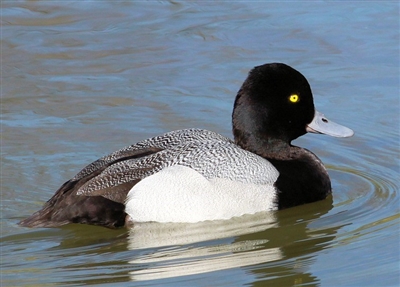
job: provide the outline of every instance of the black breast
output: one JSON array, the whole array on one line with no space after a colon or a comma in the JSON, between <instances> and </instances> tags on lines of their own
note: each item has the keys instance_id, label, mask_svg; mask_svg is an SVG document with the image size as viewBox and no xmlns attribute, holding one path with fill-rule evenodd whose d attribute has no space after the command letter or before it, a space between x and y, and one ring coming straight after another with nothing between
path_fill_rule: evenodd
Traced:
<instances>
[{"instance_id":1,"label":"black breast","mask_svg":"<svg viewBox=\"0 0 400 287\"><path fill-rule=\"evenodd\" d=\"M328 173L320 160L311 152L305 149L293 147L289 158L281 159L268 159L277 169L280 174L275 184L275 186L278 190L277 204L279 209L282 209L325 199L331 192L331 184Z\"/></svg>"}]
</instances>

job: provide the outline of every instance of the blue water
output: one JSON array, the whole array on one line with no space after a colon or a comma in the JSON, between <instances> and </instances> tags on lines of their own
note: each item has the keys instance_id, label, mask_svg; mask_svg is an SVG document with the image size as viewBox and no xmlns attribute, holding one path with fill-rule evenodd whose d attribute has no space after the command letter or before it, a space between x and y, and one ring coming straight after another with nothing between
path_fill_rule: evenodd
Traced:
<instances>
[{"instance_id":1,"label":"blue water","mask_svg":"<svg viewBox=\"0 0 400 287\"><path fill-rule=\"evenodd\" d=\"M41 1L2 1L1 79L1 286L80 286L84 285L145 286L395 286L400 285L399 210L400 74L399 5L398 1L332 2L315 1L291 2L199 2ZM303 73L312 86L316 108L330 119L354 129L355 136L348 139L336 139L319 135L307 135L295 141L296 145L305 147L317 154L328 168L334 190L333 196L324 201L272 213L258 214L225 221L186 225L144 224L132 230L110 230L98 227L74 225L53 229L29 229L16 226L17 222L40 208L61 184L73 176L85 165L110 152L148 137L171 130L192 127L206 128L231 137L231 114L234 97L251 67L268 62L285 62Z\"/></svg>"}]
</instances>

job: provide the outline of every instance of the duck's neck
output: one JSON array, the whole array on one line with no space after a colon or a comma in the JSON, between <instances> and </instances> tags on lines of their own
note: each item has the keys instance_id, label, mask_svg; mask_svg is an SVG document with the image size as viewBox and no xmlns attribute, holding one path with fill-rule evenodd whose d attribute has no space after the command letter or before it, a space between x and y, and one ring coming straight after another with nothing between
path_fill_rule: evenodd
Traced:
<instances>
[{"instance_id":1,"label":"duck's neck","mask_svg":"<svg viewBox=\"0 0 400 287\"><path fill-rule=\"evenodd\" d=\"M252 134L246 135L241 134L241 136L237 133L234 132L235 138L235 143L242 148L258 155L267 159L285 160L291 159L291 153L297 148L290 145L287 141L277 138L273 138L260 135L256 135Z\"/></svg>"}]
</instances>

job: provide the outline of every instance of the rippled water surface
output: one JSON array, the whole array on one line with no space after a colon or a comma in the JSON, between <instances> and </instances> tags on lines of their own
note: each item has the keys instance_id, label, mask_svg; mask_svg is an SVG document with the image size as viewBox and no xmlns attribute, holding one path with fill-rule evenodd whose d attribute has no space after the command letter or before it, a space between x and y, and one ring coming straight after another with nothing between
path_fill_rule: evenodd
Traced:
<instances>
[{"instance_id":1,"label":"rippled water surface","mask_svg":"<svg viewBox=\"0 0 400 287\"><path fill-rule=\"evenodd\" d=\"M205 2L35 1L2 1L1 78L1 286L80 286L84 285L141 286L399 286L399 5L398 1L354 2ZM316 107L330 118L355 130L355 136L348 139L338 139L317 135L307 135L295 141L317 154L328 168L334 189L333 196L324 201L272 213L261 213L228 220L195 224L141 224L132 229L111 230L99 227L74 225L51 229L28 229L17 226L17 222L40 208L61 184L73 176L88 163L114 150L169 130L193 127L205 128L230 136L230 117L234 97L250 68L267 62L284 62L301 71L309 80L314 92Z\"/></svg>"}]
</instances>

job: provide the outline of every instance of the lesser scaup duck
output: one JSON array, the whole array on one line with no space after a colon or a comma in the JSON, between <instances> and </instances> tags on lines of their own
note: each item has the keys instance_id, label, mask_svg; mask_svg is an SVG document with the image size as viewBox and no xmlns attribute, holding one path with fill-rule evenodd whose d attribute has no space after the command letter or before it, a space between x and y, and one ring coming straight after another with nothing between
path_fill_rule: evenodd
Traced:
<instances>
[{"instance_id":1,"label":"lesser scaup duck","mask_svg":"<svg viewBox=\"0 0 400 287\"><path fill-rule=\"evenodd\" d=\"M318 157L308 150L291 145L291 141L307 132L322 133L338 137L353 136L353 131L330 121L314 109L313 98L309 83L301 73L282 63L260 65L252 69L236 96L232 117L234 141L211 131L196 129L189 129L174 131L139 142L99 159L86 167L70 180L63 184L42 209L19 223L24 227L55 227L70 223L86 223L114 228L138 222L193 222L222 219L269 210L281 209L325 199L331 192L331 183L326 169Z\"/></svg>"}]
</instances>

